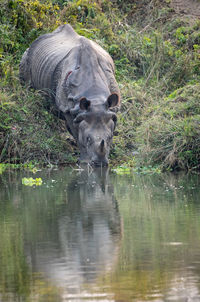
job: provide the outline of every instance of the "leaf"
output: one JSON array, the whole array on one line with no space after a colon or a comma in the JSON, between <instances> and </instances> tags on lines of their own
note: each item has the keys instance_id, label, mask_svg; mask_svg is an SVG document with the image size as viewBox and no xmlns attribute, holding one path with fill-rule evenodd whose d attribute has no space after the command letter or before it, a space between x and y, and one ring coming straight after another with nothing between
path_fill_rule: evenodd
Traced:
<instances>
[{"instance_id":1,"label":"leaf","mask_svg":"<svg viewBox=\"0 0 200 302\"><path fill-rule=\"evenodd\" d=\"M31 177L32 178L22 178L22 184L26 186L38 186L42 185L42 178L35 178L35 179Z\"/></svg>"}]
</instances>

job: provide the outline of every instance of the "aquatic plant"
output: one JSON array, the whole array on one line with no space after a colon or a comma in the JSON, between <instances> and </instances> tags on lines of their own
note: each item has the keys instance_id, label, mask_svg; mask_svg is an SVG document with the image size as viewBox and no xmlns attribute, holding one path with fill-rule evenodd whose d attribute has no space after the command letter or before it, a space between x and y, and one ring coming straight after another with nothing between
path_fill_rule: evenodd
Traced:
<instances>
[{"instance_id":1,"label":"aquatic plant","mask_svg":"<svg viewBox=\"0 0 200 302\"><path fill-rule=\"evenodd\" d=\"M33 185L37 186L41 186L42 184L42 179L40 178L35 178L35 179L31 177L29 178L22 178L22 184L26 186L35 186Z\"/></svg>"}]
</instances>

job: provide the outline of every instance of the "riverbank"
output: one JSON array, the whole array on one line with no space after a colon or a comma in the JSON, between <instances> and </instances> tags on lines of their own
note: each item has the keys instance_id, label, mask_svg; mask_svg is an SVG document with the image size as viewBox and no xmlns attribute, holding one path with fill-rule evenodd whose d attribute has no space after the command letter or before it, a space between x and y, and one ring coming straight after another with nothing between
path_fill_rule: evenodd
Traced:
<instances>
[{"instance_id":1,"label":"riverbank","mask_svg":"<svg viewBox=\"0 0 200 302\"><path fill-rule=\"evenodd\" d=\"M64 164L75 163L78 157L78 152L74 140L66 130L64 121L60 120L53 114L53 106L46 101L39 93L20 86L18 78L18 67L22 54L32 41L45 32L49 32L66 22L71 24L78 33L94 40L110 53L116 64L116 77L120 87L122 98L121 111L118 115L118 124L116 129L110 157L112 165L141 166L158 166L163 170L200 170L200 164L200 87L199 83L200 73L200 23L198 16L192 15L191 11L181 12L168 1L109 1L105 0L96 2L87 0L75 1L37 1L17 0L15 1L4 1L0 4L1 40L3 44L0 48L0 73L2 79L0 85L0 163L21 163Z\"/></svg>"}]
</instances>

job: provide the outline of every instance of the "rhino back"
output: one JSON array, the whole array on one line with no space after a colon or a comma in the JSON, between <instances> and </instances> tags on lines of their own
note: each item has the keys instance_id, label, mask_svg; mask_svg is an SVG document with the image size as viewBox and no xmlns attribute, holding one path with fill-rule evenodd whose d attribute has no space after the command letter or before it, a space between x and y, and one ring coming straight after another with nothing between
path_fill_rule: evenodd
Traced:
<instances>
[{"instance_id":1,"label":"rhino back","mask_svg":"<svg viewBox=\"0 0 200 302\"><path fill-rule=\"evenodd\" d=\"M71 50L79 44L79 35L74 31L70 25L63 25L53 32L49 34L43 35L34 41L30 47L27 56L27 64L30 70L31 78L31 83L34 88L39 89L52 89L53 85L53 78L54 72L56 68L65 57L69 54Z\"/></svg>"},{"instance_id":2,"label":"rhino back","mask_svg":"<svg viewBox=\"0 0 200 302\"><path fill-rule=\"evenodd\" d=\"M69 24L65 24L49 34L42 35L32 43L29 49L27 49L22 58L20 65L20 79L24 82L30 83L33 88L47 91L55 99L58 110L65 112L76 106L75 102L69 103L69 99L76 100L84 96L92 99L94 94L104 94L106 99L112 93L119 93L119 89L114 76L114 64L112 59L108 53L100 46L96 43L88 39L77 34Z\"/></svg>"}]
</instances>

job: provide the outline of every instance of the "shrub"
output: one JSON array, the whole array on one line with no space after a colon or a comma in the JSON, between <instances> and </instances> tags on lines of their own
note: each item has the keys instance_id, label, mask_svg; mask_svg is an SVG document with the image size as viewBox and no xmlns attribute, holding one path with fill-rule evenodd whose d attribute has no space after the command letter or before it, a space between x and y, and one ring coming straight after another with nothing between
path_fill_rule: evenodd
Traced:
<instances>
[{"instance_id":1,"label":"shrub","mask_svg":"<svg viewBox=\"0 0 200 302\"><path fill-rule=\"evenodd\" d=\"M2 90L0 97L0 162L23 163L30 161L35 161L48 164L51 163L72 162L76 159L73 158L74 149L71 138L67 133L64 122L60 120L51 112L47 111L47 105L42 97L39 93L20 88L19 82L18 84L19 88L13 93L8 92L6 89Z\"/></svg>"},{"instance_id":2,"label":"shrub","mask_svg":"<svg viewBox=\"0 0 200 302\"><path fill-rule=\"evenodd\" d=\"M118 125L115 132L114 143L111 156L115 160L130 160L138 145L142 158L142 162L160 163L166 168L187 168L198 167L199 155L199 140L198 85L200 74L200 37L199 33L200 21L178 16L170 9L170 1L132 0L103 0L99 1L85 0L8 0L1 0L0 5L0 74L1 79L0 106L0 161L25 161L32 159L52 160L59 163L70 157L65 150L74 151L73 141L65 135L64 124L46 111L45 100L36 92L28 91L24 88L20 87L17 79L19 63L25 49L41 34L52 31L61 24L70 23L78 33L90 39L94 40L110 53L115 62L117 80L120 87L122 98L121 111L118 115Z\"/></svg>"},{"instance_id":3,"label":"shrub","mask_svg":"<svg viewBox=\"0 0 200 302\"><path fill-rule=\"evenodd\" d=\"M200 108L199 104L200 94L200 84L195 85L188 85L176 91L166 99L162 100L159 106L152 107L148 111L146 117L143 117L143 121L137 130L137 141L139 145L139 149L145 162L162 165L164 169L169 168L175 169L177 168L190 169L199 168L200 158Z\"/></svg>"}]
</instances>

